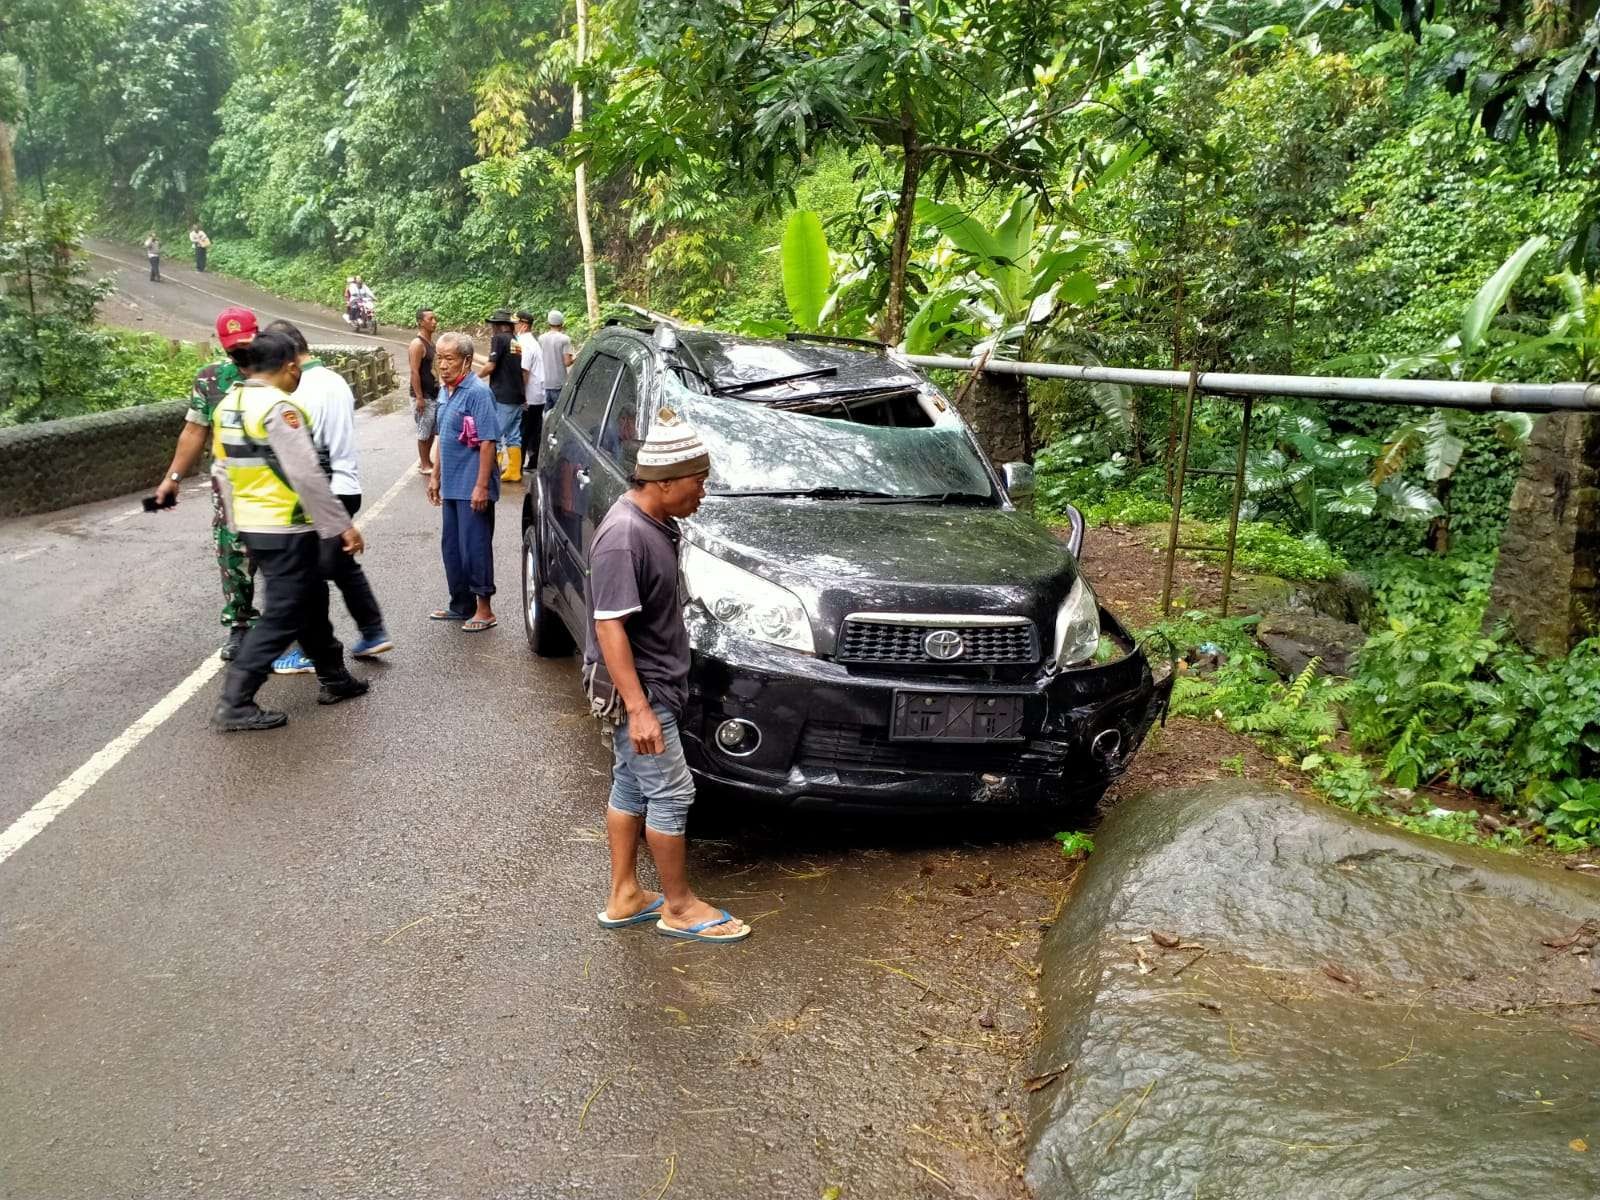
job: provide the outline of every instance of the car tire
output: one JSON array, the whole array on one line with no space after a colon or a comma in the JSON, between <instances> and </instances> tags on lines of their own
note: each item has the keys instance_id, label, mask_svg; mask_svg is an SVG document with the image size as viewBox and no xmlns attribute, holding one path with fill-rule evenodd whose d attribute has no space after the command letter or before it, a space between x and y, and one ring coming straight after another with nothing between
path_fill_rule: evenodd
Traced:
<instances>
[{"instance_id":1,"label":"car tire","mask_svg":"<svg viewBox=\"0 0 1600 1200\"><path fill-rule=\"evenodd\" d=\"M543 592L543 565L538 545L537 524L530 524L523 533L522 607L526 637L533 653L540 657L552 658L570 655L575 647L573 638L560 619L545 602Z\"/></svg>"}]
</instances>

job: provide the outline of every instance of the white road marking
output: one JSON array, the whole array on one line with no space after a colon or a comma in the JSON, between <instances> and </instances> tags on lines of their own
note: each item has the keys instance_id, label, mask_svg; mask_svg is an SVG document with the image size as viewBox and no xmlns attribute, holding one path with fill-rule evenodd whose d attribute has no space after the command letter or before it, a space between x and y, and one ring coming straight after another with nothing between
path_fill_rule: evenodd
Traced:
<instances>
[{"instance_id":1,"label":"white road marking","mask_svg":"<svg viewBox=\"0 0 1600 1200\"><path fill-rule=\"evenodd\" d=\"M0 864L25 845L79 798L208 683L224 664L215 652L141 717L99 751L0 834Z\"/></svg>"},{"instance_id":2,"label":"white road marking","mask_svg":"<svg viewBox=\"0 0 1600 1200\"><path fill-rule=\"evenodd\" d=\"M9 555L5 561L9 563L19 562L33 557L44 552L49 547L39 546Z\"/></svg>"},{"instance_id":3,"label":"white road marking","mask_svg":"<svg viewBox=\"0 0 1600 1200\"><path fill-rule=\"evenodd\" d=\"M19 817L0 836L0 865L30 841L85 793L205 686L225 666L218 653L213 653L138 719ZM368 521L375 519L413 478L409 461L397 480L363 516ZM41 552L46 548L40 547L12 557L11 562Z\"/></svg>"}]
</instances>

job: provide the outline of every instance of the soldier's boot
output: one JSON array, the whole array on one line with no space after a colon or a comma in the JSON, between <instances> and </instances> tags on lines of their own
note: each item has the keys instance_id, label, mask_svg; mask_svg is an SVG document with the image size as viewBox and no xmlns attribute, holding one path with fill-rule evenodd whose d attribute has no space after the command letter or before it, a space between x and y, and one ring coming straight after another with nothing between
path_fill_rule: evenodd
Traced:
<instances>
[{"instance_id":1,"label":"soldier's boot","mask_svg":"<svg viewBox=\"0 0 1600 1200\"><path fill-rule=\"evenodd\" d=\"M501 476L501 482L519 482L522 478L521 467L522 451L520 447L510 447L505 450L506 462L505 469Z\"/></svg>"},{"instance_id":2,"label":"soldier's boot","mask_svg":"<svg viewBox=\"0 0 1600 1200\"><path fill-rule=\"evenodd\" d=\"M261 708L253 702L237 705L222 701L216 708L211 719L211 727L218 732L237 732L267 730L285 725L288 720L287 715L279 711Z\"/></svg>"},{"instance_id":3,"label":"soldier's boot","mask_svg":"<svg viewBox=\"0 0 1600 1200\"><path fill-rule=\"evenodd\" d=\"M230 630L228 640L219 652L220 657L223 662L230 662L235 659L250 628L247 624L243 626L233 626Z\"/></svg>"},{"instance_id":4,"label":"soldier's boot","mask_svg":"<svg viewBox=\"0 0 1600 1200\"><path fill-rule=\"evenodd\" d=\"M337 675L323 676L319 675L320 688L317 702L322 705L329 705L366 694L369 689L368 682L353 676L344 668Z\"/></svg>"}]
</instances>

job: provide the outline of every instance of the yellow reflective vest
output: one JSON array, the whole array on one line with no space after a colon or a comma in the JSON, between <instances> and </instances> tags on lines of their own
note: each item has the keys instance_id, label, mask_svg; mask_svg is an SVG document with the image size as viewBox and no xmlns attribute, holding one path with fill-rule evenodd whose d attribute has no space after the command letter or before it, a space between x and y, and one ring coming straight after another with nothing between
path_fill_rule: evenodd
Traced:
<instances>
[{"instance_id":1,"label":"yellow reflective vest","mask_svg":"<svg viewBox=\"0 0 1600 1200\"><path fill-rule=\"evenodd\" d=\"M265 422L269 413L281 403L290 407L289 419L298 418L309 434L312 426L310 415L277 387L254 385L247 382L235 384L217 407L212 418L213 454L217 464L225 470L231 491L231 524L239 532L291 532L312 524L270 445Z\"/></svg>"}]
</instances>

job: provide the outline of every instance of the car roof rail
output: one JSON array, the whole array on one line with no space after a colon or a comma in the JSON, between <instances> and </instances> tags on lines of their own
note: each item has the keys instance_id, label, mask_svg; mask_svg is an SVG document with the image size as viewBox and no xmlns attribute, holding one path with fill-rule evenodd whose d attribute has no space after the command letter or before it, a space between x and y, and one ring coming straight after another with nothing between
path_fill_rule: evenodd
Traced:
<instances>
[{"instance_id":1,"label":"car roof rail","mask_svg":"<svg viewBox=\"0 0 1600 1200\"><path fill-rule=\"evenodd\" d=\"M636 323L628 321L616 316L606 317L602 323L603 327L614 327L630 329L648 334L654 332L655 326Z\"/></svg>"},{"instance_id":2,"label":"car roof rail","mask_svg":"<svg viewBox=\"0 0 1600 1200\"><path fill-rule=\"evenodd\" d=\"M785 334L785 340L791 342L802 341L860 347L880 351L886 351L890 348L885 342L869 339L819 334L797 331L790 331Z\"/></svg>"},{"instance_id":3,"label":"car roof rail","mask_svg":"<svg viewBox=\"0 0 1600 1200\"><path fill-rule=\"evenodd\" d=\"M682 323L672 316L638 305L626 302L618 302L617 306L649 321L654 325L663 325L675 328L681 327Z\"/></svg>"}]
</instances>

